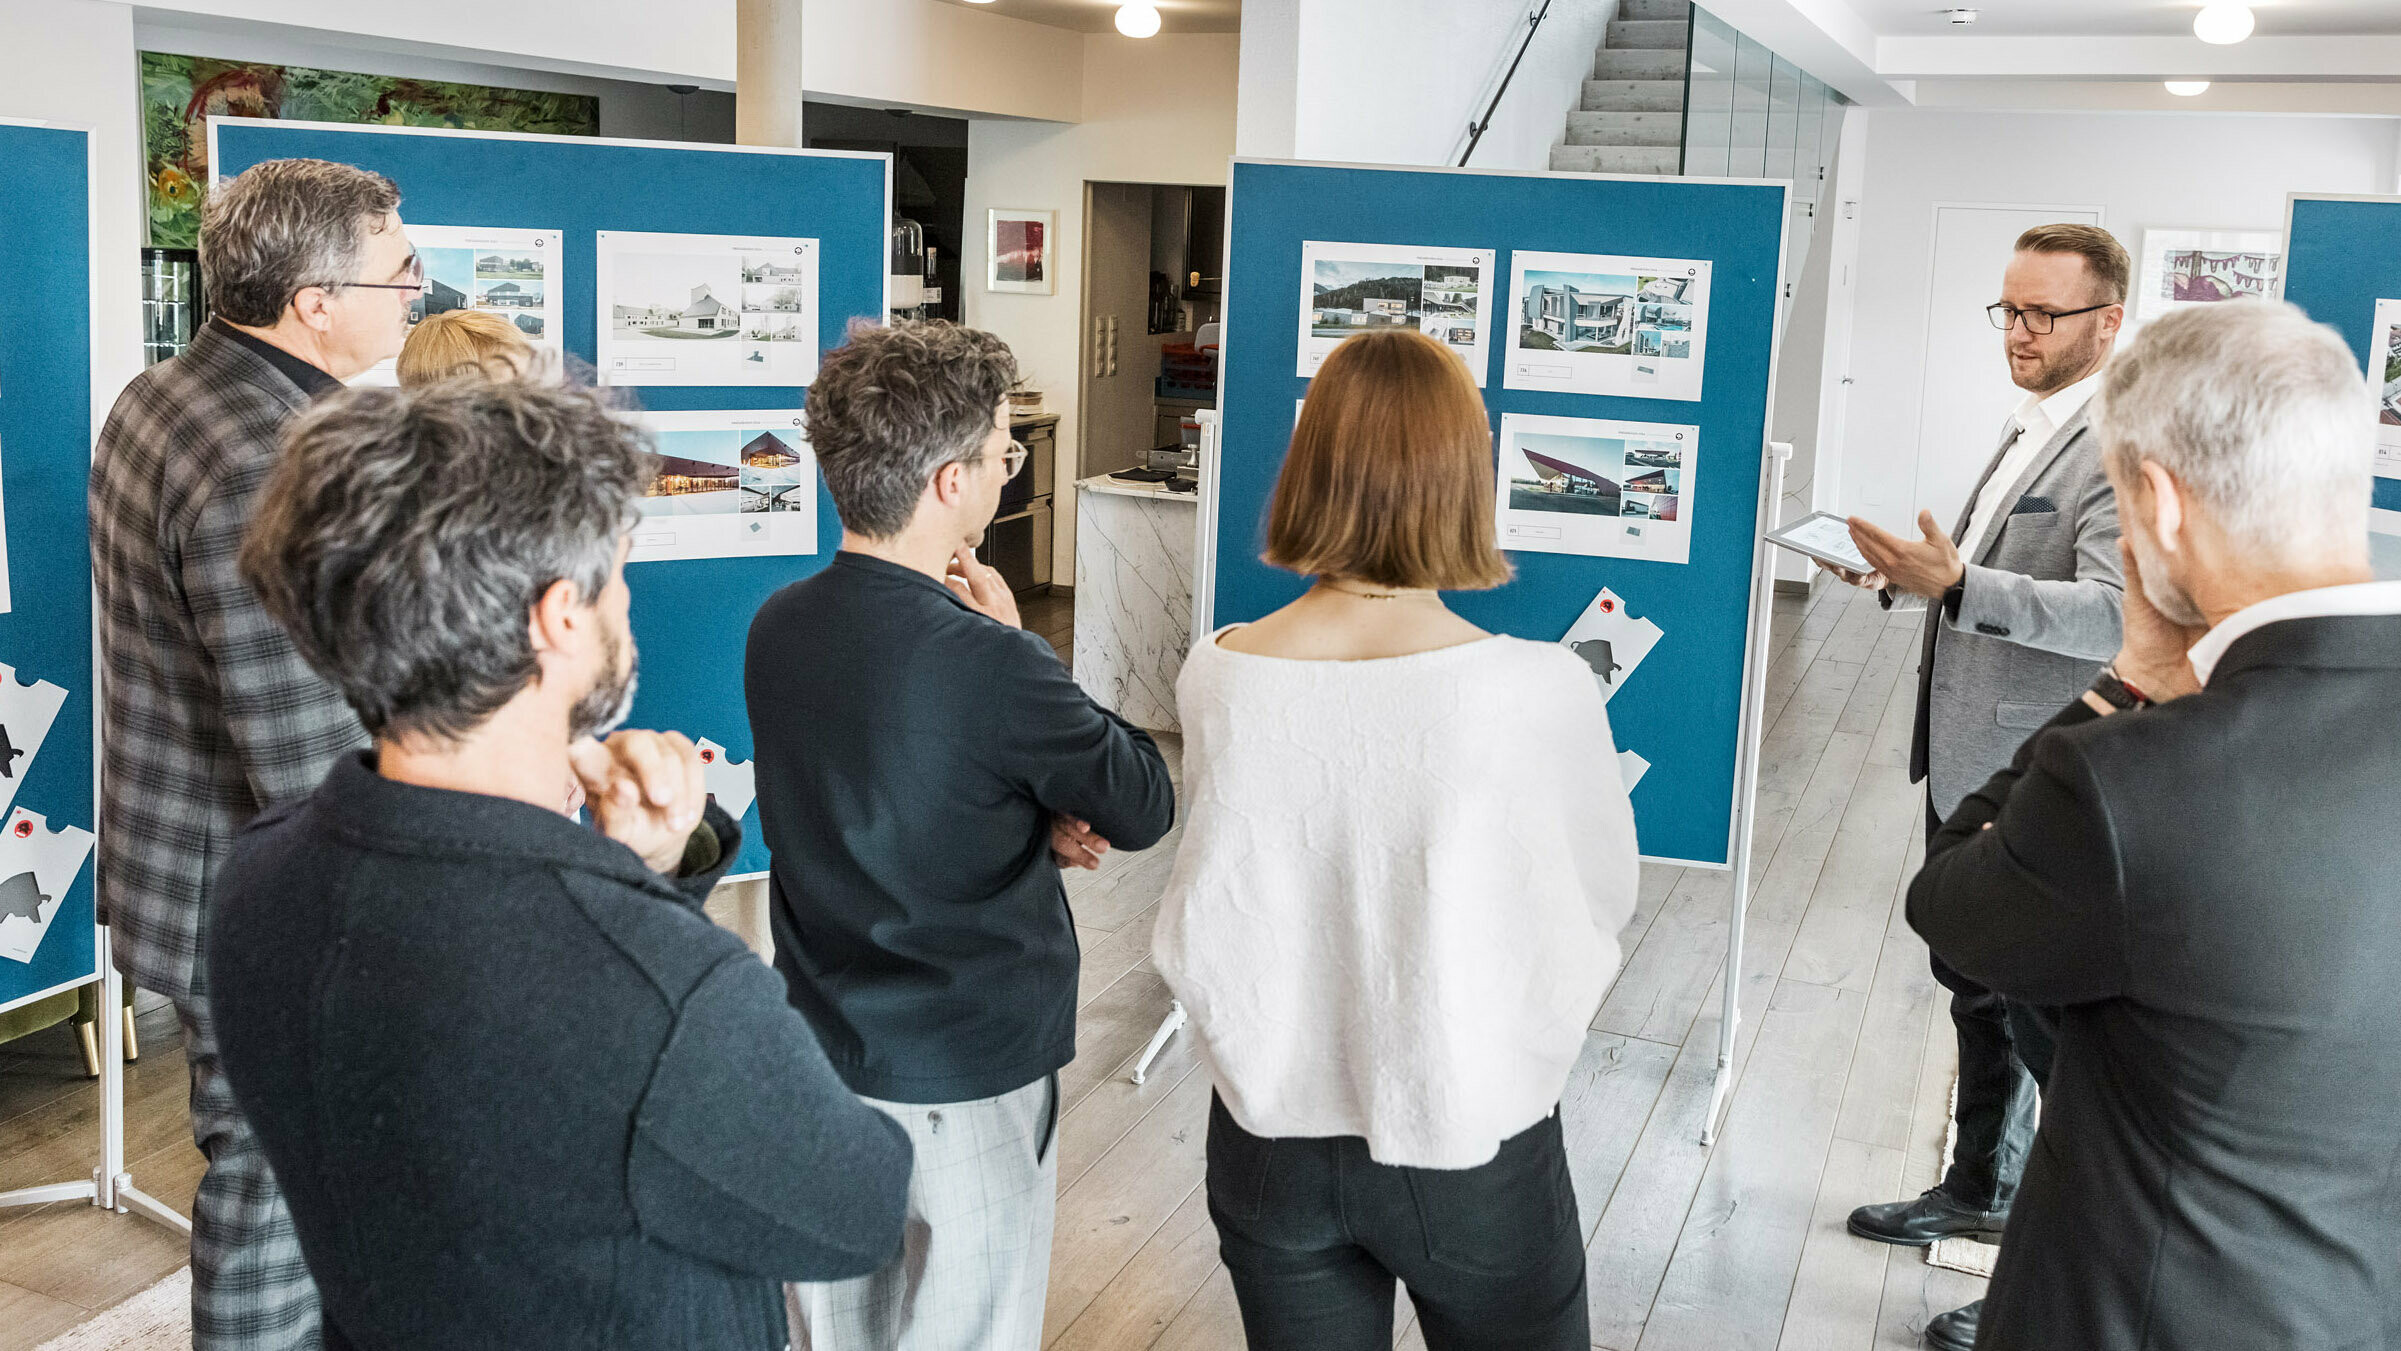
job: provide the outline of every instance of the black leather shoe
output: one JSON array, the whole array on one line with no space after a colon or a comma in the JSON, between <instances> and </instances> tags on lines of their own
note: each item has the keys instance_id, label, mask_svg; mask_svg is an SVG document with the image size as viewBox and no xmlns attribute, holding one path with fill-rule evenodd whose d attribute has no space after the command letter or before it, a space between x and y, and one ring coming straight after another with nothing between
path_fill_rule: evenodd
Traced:
<instances>
[{"instance_id":1,"label":"black leather shoe","mask_svg":"<svg viewBox=\"0 0 2401 1351\"><path fill-rule=\"evenodd\" d=\"M1913 1200L1865 1206L1855 1209L1847 1219L1850 1233L1874 1241L1903 1246L1923 1247L1948 1237L1971 1237L1998 1242L2007 1220L2007 1211L1981 1211L1961 1205L1937 1186Z\"/></svg>"},{"instance_id":2,"label":"black leather shoe","mask_svg":"<svg viewBox=\"0 0 2401 1351\"><path fill-rule=\"evenodd\" d=\"M1973 1351L1977 1334L1982 1300L1937 1316L1929 1321L1923 1336L1924 1344L1936 1351Z\"/></svg>"}]
</instances>

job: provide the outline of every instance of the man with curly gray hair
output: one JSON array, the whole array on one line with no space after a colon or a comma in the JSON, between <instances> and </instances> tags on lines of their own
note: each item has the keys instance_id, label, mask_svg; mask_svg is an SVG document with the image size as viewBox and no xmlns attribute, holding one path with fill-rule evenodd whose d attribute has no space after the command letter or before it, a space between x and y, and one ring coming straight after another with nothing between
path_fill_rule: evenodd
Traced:
<instances>
[{"instance_id":1,"label":"man with curly gray hair","mask_svg":"<svg viewBox=\"0 0 2401 1351\"><path fill-rule=\"evenodd\" d=\"M423 276L397 213L399 192L385 177L318 159L260 163L216 188L204 211L199 246L212 317L184 352L141 373L117 400L95 447L89 504L105 700L97 886L116 961L127 977L175 1002L191 1072L193 1135L208 1164L192 1209L193 1333L196 1351L303 1351L319 1344L317 1298L271 1171L222 1076L199 953L207 932L213 875L239 827L266 806L305 795L364 733L337 691L309 669L236 572L235 555L286 420L400 349Z\"/></svg>"},{"instance_id":2,"label":"man with curly gray hair","mask_svg":"<svg viewBox=\"0 0 2401 1351\"><path fill-rule=\"evenodd\" d=\"M640 495L656 468L641 436L590 393L470 377L418 389L341 395L296 423L243 551L242 570L311 665L342 693L376 744L341 760L311 796L270 809L237 838L221 874L206 962L225 1070L281 1179L321 1298L328 1346L579 1351L597 1346L782 1351L788 1336L780 1282L853 1276L878 1268L898 1249L911 1153L900 1129L849 1094L770 970L701 907L739 848L739 827L708 800L697 749L678 733L610 730L629 708L636 667L623 565ZM592 812L588 827L561 810L571 772Z\"/></svg>"},{"instance_id":3,"label":"man with curly gray hair","mask_svg":"<svg viewBox=\"0 0 2401 1351\"><path fill-rule=\"evenodd\" d=\"M847 344L828 355L807 399L808 434L847 532L832 566L771 596L752 624L745 674L762 826L771 849L770 899L777 967L846 1084L906 1128L917 1151L903 1252L864 1279L794 1287L796 1341L815 1351L1034 1351L1042 1331L1056 1189L1058 1072L1074 1056L1078 950L1059 867L1090 863L1111 844L1144 849L1170 829L1174 793L1154 742L1089 699L1042 639L1021 630L1009 587L973 554L1023 453L1009 437L1006 400L1016 362L997 337L946 323L854 326Z\"/></svg>"}]
</instances>

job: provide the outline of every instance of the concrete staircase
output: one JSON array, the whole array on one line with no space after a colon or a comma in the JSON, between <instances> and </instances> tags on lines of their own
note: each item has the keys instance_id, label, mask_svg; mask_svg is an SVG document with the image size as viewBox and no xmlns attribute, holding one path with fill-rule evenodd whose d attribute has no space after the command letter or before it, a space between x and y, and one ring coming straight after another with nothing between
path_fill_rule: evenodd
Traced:
<instances>
[{"instance_id":1,"label":"concrete staircase","mask_svg":"<svg viewBox=\"0 0 2401 1351\"><path fill-rule=\"evenodd\" d=\"M1609 24L1603 46L1596 54L1592 78L1584 83L1579 110L1568 113L1565 140L1550 153L1552 170L1599 173L1675 175L1679 173L1691 0L1621 0L1619 16Z\"/></svg>"}]
</instances>

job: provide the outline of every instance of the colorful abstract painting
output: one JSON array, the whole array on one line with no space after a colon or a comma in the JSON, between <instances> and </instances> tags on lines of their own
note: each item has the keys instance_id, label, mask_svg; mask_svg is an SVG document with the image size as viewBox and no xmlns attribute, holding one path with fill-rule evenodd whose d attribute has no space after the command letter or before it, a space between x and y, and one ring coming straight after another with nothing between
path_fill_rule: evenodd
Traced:
<instances>
[{"instance_id":1,"label":"colorful abstract painting","mask_svg":"<svg viewBox=\"0 0 2401 1351\"><path fill-rule=\"evenodd\" d=\"M150 244L162 248L196 248L201 205L209 176L206 122L211 115L569 135L598 135L598 101L594 97L145 52L141 56L144 130L147 158Z\"/></svg>"}]
</instances>

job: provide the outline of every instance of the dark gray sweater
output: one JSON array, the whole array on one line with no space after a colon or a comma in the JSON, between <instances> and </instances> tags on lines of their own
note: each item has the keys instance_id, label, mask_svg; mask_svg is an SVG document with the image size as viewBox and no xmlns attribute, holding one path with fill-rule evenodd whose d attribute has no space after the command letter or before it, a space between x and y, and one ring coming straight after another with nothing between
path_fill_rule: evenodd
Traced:
<instances>
[{"instance_id":1,"label":"dark gray sweater","mask_svg":"<svg viewBox=\"0 0 2401 1351\"><path fill-rule=\"evenodd\" d=\"M374 773L370 755L343 759L314 796L263 815L239 838L220 877L206 945L208 984L227 1072L281 1182L323 1299L329 1348L782 1348L787 1337L779 1281L847 1278L879 1268L898 1249L911 1156L904 1133L842 1086L772 971L699 909L723 865L671 884L624 847L565 817L522 802L397 784ZM722 860L733 858L739 830L712 806Z\"/></svg>"}]
</instances>

